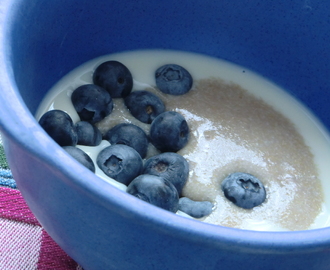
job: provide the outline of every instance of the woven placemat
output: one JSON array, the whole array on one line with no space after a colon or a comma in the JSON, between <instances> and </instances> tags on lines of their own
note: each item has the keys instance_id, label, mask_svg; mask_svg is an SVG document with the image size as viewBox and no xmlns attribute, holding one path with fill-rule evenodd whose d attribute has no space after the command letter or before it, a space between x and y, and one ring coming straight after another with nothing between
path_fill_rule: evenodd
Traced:
<instances>
[{"instance_id":1,"label":"woven placemat","mask_svg":"<svg viewBox=\"0 0 330 270\"><path fill-rule=\"evenodd\" d=\"M4 151L0 134L0 270L82 270L82 268L63 251L51 238L43 228L28 207L16 185L15 181L8 165Z\"/></svg>"},{"instance_id":2,"label":"woven placemat","mask_svg":"<svg viewBox=\"0 0 330 270\"><path fill-rule=\"evenodd\" d=\"M6 158L3 147L2 143L1 134L0 135L0 186L4 186L9 187L15 189L17 188L16 183L13 179L13 177L8 164Z\"/></svg>"}]
</instances>

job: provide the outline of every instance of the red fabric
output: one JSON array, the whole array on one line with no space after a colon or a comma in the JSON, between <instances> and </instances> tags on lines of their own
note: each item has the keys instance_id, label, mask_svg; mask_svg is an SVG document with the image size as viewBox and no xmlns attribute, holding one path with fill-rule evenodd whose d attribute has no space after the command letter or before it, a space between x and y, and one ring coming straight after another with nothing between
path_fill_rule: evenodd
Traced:
<instances>
[{"instance_id":1,"label":"red fabric","mask_svg":"<svg viewBox=\"0 0 330 270\"><path fill-rule=\"evenodd\" d=\"M19 191L4 187L0 187L0 269L13 270L23 269L28 270L47 270L45 269L61 270L82 269L56 244L42 227L29 209Z\"/></svg>"},{"instance_id":2,"label":"red fabric","mask_svg":"<svg viewBox=\"0 0 330 270\"><path fill-rule=\"evenodd\" d=\"M32 225L36 225L41 226L37 220L29 209L27 205L22 197L21 193L17 190L6 188L0 187L0 217L10 220L27 223Z\"/></svg>"}]
</instances>

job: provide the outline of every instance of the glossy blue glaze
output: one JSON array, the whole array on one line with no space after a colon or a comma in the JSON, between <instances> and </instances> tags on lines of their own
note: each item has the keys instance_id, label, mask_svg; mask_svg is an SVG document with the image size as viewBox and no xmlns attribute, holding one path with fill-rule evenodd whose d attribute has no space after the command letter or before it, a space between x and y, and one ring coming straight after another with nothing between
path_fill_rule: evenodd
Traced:
<instances>
[{"instance_id":1,"label":"glossy blue glaze","mask_svg":"<svg viewBox=\"0 0 330 270\"><path fill-rule=\"evenodd\" d=\"M149 1L145 0L125 1L82 1L2 0L0 6L0 116L1 130L5 137L5 147L13 173L19 187L32 210L49 233L65 251L87 269L229 269L233 270L282 269L328 270L330 263L330 228L297 232L254 232L215 226L180 217L152 206L126 194L105 183L72 159L44 133L32 116L47 90L67 72L84 62L98 56L115 52L135 49L162 48L198 52L225 59L249 68L268 78L284 88L312 109L325 125L330 129L330 18L330 2L305 0L254 1L246 0L216 1L201 0L181 1Z\"/></svg>"}]
</instances>

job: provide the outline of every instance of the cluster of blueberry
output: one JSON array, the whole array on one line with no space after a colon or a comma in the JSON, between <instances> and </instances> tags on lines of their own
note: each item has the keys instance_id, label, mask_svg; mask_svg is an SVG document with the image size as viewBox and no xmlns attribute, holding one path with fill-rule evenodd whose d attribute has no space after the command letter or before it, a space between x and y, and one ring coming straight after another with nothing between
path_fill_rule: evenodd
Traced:
<instances>
[{"instance_id":1,"label":"cluster of blueberry","mask_svg":"<svg viewBox=\"0 0 330 270\"><path fill-rule=\"evenodd\" d=\"M184 116L174 111L166 111L165 106L161 99L153 93L144 90L131 92L133 85L132 73L122 63L115 61L107 61L98 66L93 74L93 84L86 84L79 87L72 93L71 101L81 120L75 124L66 112L59 110L52 110L47 112L40 118L39 122L46 132L73 157L95 173L95 165L89 156L82 150L76 147L77 144L91 146L98 146L102 139L108 140L111 145L100 152L97 158L97 165L106 175L127 186L127 192L154 205L173 212L180 210L195 218L200 218L211 213L214 205L210 202L197 202L181 196L182 190L188 178L189 172L189 165L185 158L176 153L187 144L189 137L189 128ZM181 95L186 93L191 89L193 81L190 73L181 66L172 64L160 67L155 73L156 85L164 93L174 95ZM128 123L122 123L113 127L103 136L94 124L102 120L113 111L113 98L123 98L127 108L132 115L143 123L150 124L150 132L149 136L138 126ZM162 152L161 154L151 157L144 162L149 142Z\"/></svg>"},{"instance_id":2,"label":"cluster of blueberry","mask_svg":"<svg viewBox=\"0 0 330 270\"><path fill-rule=\"evenodd\" d=\"M200 218L208 215L212 212L213 204L207 201L194 201L181 196L182 190L188 178L189 172L189 165L185 158L176 153L187 144L190 131L185 118L180 114L174 111L166 111L165 106L161 99L153 93L143 90L132 92L133 80L131 73L122 63L115 61L107 61L98 66L93 74L93 84L86 84L79 87L72 93L71 101L81 120L75 124L66 112L59 110L52 110L45 113L38 122L49 135L73 157L95 173L95 165L91 158L82 150L76 147L76 145L98 146L102 139L109 141L111 145L102 150L97 156L97 165L106 175L127 186L128 193L154 205L173 212L180 210L195 218ZM228 176L222 183L221 187L226 198L241 208L249 209L259 205L265 200L266 196L265 188L259 179L249 174L237 172ZM156 70L155 77L157 88L164 93L174 95L183 95L191 89L193 80L189 72L181 66L172 64L163 66ZM94 124L102 120L113 111L113 98L123 98L126 106L130 113L141 122L150 124L150 131L149 136L138 126L128 123L121 123L112 128L103 136ZM146 157L149 141L162 153L152 157L143 162Z\"/></svg>"}]
</instances>

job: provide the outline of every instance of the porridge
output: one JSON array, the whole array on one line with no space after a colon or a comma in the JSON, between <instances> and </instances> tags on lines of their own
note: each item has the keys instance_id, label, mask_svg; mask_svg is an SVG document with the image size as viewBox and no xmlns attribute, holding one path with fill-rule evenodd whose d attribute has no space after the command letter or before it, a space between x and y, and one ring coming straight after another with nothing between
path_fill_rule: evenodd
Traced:
<instances>
[{"instance_id":1,"label":"porridge","mask_svg":"<svg viewBox=\"0 0 330 270\"><path fill-rule=\"evenodd\" d=\"M323 128L313 121L314 119L304 107L282 90L248 70L210 57L181 52L150 50L123 53L101 57L82 65L70 73L54 86L42 102L36 115L37 120L48 110L59 109L67 112L75 122L80 120L71 103L70 96L75 89L84 84L92 83L93 70L101 63L108 60L118 60L128 67L134 79L133 90L147 90L157 95L164 103L167 111L176 111L183 115L187 121L190 129L190 138L188 144L178 152L188 161L190 169L188 181L183 189L182 195L196 201L211 201L214 206L211 214L199 220L218 225L255 230L300 230L329 226L329 215L326 208L322 177L327 173L326 161L330 162L330 153L327 137ZM265 187L267 194L265 202L252 209L243 209L236 206L225 197L221 189L221 183L230 173L243 172L252 174L261 180ZM162 93L155 86L154 72L160 65L174 63L184 66L191 74L194 79L192 89L184 95L175 96ZM111 128L120 123L132 123L139 126L148 134L151 125L141 122L133 117L126 108L123 99L114 99L114 111L96 125L103 135ZM95 160L98 152L110 144L103 140L98 147L78 146ZM109 178L95 165L97 175L125 191L127 187ZM153 145L149 144L147 158L159 153Z\"/></svg>"}]
</instances>

